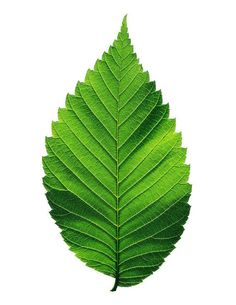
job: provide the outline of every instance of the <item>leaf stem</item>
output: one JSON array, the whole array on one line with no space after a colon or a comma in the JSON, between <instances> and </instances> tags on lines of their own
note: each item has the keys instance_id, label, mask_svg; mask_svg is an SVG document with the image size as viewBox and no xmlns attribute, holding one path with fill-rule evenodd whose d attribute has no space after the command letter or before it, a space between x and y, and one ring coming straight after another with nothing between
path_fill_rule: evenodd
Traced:
<instances>
[{"instance_id":1,"label":"leaf stem","mask_svg":"<svg viewBox=\"0 0 236 305\"><path fill-rule=\"evenodd\" d=\"M112 289L110 290L112 291L116 291L117 287L118 287L119 277L116 277L114 285Z\"/></svg>"}]
</instances>

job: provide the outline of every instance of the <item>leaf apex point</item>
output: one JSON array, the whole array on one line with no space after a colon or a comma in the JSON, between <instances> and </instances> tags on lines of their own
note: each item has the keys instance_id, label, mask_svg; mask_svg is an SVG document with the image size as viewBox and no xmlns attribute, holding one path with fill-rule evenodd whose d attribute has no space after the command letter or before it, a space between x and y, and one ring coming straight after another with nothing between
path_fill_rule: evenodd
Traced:
<instances>
[{"instance_id":1,"label":"leaf apex point","mask_svg":"<svg viewBox=\"0 0 236 305\"><path fill-rule=\"evenodd\" d=\"M127 13L123 18L121 28L121 32L127 32L128 28L127 27Z\"/></svg>"}]
</instances>

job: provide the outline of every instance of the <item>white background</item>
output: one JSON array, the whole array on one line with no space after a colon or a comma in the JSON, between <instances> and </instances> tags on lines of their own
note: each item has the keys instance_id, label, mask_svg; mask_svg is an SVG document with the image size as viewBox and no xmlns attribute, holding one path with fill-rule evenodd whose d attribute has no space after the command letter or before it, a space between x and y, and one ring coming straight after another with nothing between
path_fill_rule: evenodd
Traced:
<instances>
[{"instance_id":1,"label":"white background","mask_svg":"<svg viewBox=\"0 0 236 305\"><path fill-rule=\"evenodd\" d=\"M84 304L159 304L163 305L236 304L236 217L235 180L236 88L236 12L235 1L199 0L132 1L126 0L67 1L0 0L0 79L1 185L0 230L1 238L0 261L0 301L1 305ZM50 134L50 122L56 120L58 107L63 106L67 91L72 94L77 80L83 80L86 71L112 42L118 32L122 18L127 12L129 29L132 41L144 67L157 82L157 87L162 89L164 100L170 103L172 117L176 117L178 130L183 132L184 145L188 147L188 161L191 165L191 181L193 185L191 214L183 236L176 249L157 272L138 286L118 289L114 294L109 291L113 284L113 279L88 268L68 250L50 216L41 179L43 175L41 156L45 154L44 137Z\"/></svg>"}]
</instances>

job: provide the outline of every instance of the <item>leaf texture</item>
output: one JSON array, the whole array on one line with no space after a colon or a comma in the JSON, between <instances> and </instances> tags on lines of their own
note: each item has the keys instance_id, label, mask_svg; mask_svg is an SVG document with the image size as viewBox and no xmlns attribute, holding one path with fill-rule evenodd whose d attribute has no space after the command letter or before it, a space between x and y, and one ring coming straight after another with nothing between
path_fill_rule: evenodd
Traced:
<instances>
[{"instance_id":1,"label":"leaf texture","mask_svg":"<svg viewBox=\"0 0 236 305\"><path fill-rule=\"evenodd\" d=\"M88 71L84 82L78 82L74 95L67 95L65 108L58 110L58 121L52 123L52 137L46 138L47 157L43 157L45 176L43 180L52 216L61 230L62 236L73 252L90 267L115 278L114 291L119 286L130 286L138 284L160 267L166 257L174 248L175 243L179 240L190 209L188 202L192 187L188 184L189 166L185 164L186 149L181 148L181 134L175 132L175 120L169 118L169 105L162 103L162 93L156 90L155 82L149 80L149 72L144 72L134 51L128 34L126 16L117 38L109 49L95 65L93 70Z\"/></svg>"}]
</instances>

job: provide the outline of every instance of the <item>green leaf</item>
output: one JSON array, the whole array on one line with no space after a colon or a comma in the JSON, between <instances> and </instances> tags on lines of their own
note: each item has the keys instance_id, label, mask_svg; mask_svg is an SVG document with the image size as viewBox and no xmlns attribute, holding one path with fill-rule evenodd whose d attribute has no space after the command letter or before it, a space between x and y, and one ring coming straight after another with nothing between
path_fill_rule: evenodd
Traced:
<instances>
[{"instance_id":1,"label":"green leaf","mask_svg":"<svg viewBox=\"0 0 236 305\"><path fill-rule=\"evenodd\" d=\"M125 16L117 38L109 49L95 65L93 70L88 70L85 81L77 84L74 95L67 94L66 107L58 111L58 121L52 124L52 137L46 138L47 156L42 159L45 172L44 184L47 191L46 195L51 208L51 214L61 230L62 236L73 252L90 267L116 279L112 291L116 290L117 286L131 286L139 283L159 268L165 258L174 248L174 244L179 240L189 213L188 201L192 188L187 182L189 174L189 166L185 165L186 149L181 148L181 134L175 132L175 119L169 119L169 105L162 103L162 95L160 91L156 91L155 82L149 80L149 72L144 72L135 53L128 34L126 18Z\"/></svg>"}]
</instances>

